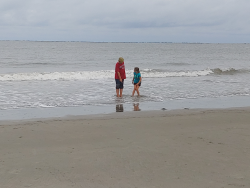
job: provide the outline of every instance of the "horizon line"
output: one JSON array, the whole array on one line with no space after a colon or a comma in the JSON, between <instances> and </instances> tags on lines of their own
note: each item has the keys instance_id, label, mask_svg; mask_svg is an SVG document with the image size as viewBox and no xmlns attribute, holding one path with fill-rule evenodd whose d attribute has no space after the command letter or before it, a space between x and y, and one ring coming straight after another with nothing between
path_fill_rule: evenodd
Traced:
<instances>
[{"instance_id":1,"label":"horizon line","mask_svg":"<svg viewBox=\"0 0 250 188\"><path fill-rule=\"evenodd\" d=\"M166 42L166 41L160 42L154 41L156 42L146 42L148 41L140 42L134 42L136 41L132 42L133 41L129 42L122 41L116 42L100 41L85 41L69 40L64 40L66 41L60 40L1 40L0 38L0 41L12 41L29 42L74 42L91 43L161 43L178 44L250 44L249 42L238 42L234 43L230 42L229 43L221 42Z\"/></svg>"}]
</instances>

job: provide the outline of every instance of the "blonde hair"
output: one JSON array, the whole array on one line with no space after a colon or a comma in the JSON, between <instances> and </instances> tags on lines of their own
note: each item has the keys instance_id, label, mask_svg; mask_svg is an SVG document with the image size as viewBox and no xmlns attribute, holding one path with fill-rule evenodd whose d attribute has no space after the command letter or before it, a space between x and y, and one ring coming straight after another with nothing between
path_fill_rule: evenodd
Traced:
<instances>
[{"instance_id":1,"label":"blonde hair","mask_svg":"<svg viewBox=\"0 0 250 188\"><path fill-rule=\"evenodd\" d=\"M124 58L120 57L119 57L118 61L121 63L125 62L124 61Z\"/></svg>"}]
</instances>

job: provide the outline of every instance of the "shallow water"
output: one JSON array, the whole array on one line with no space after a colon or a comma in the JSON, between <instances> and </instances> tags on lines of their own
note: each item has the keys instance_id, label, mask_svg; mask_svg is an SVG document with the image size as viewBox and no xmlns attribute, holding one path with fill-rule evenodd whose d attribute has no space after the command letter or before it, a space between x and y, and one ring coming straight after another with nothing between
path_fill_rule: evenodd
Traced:
<instances>
[{"instance_id":1,"label":"shallow water","mask_svg":"<svg viewBox=\"0 0 250 188\"><path fill-rule=\"evenodd\" d=\"M226 98L236 100L241 97L247 101L250 93L250 72L249 65L250 53L249 55L250 44L181 44L159 43L95 43L73 42L36 42L14 41L0 41L1 50L0 57L0 85L1 89L0 94L0 109L3 114L12 110L24 111L44 109L63 109L70 114L71 108L91 109L98 106L104 114L112 107L115 112L115 106L121 104L125 106L130 106L133 111L133 104L138 103L142 106L146 106L150 103L160 108L161 104L167 104L171 103L174 106L187 101L201 101L204 99L208 99L212 101L223 100ZM116 99L115 94L114 67L117 60L120 56L124 56L127 78L125 81L124 95L122 99ZM133 89L132 81L133 69L136 65L140 68L142 76L142 86L140 87L141 97L130 97ZM228 100L230 106L235 106L235 102Z\"/></svg>"}]
</instances>

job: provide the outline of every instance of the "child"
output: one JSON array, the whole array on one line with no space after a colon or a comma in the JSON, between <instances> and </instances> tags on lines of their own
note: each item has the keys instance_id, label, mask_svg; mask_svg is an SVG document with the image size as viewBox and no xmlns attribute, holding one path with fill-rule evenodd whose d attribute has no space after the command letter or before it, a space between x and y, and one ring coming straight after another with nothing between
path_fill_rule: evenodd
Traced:
<instances>
[{"instance_id":1,"label":"child","mask_svg":"<svg viewBox=\"0 0 250 188\"><path fill-rule=\"evenodd\" d=\"M123 88L124 83L124 79L126 79L125 67L124 63L124 59L121 57L120 57L117 62L115 68L115 75L116 87L116 91L117 97L122 97Z\"/></svg>"},{"instance_id":2,"label":"child","mask_svg":"<svg viewBox=\"0 0 250 188\"><path fill-rule=\"evenodd\" d=\"M139 88L141 85L141 75L138 67L135 67L134 70L134 76L132 82L133 85L134 83L134 89L132 93L132 96L134 96L135 92L136 91L138 95L139 96L140 96L139 89Z\"/></svg>"}]
</instances>

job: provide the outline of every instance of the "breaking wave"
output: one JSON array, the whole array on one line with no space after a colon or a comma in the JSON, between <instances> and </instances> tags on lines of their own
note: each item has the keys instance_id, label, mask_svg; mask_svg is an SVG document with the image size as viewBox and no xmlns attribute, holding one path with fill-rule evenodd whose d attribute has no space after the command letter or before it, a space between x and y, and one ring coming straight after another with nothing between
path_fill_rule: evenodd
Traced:
<instances>
[{"instance_id":1,"label":"breaking wave","mask_svg":"<svg viewBox=\"0 0 250 188\"><path fill-rule=\"evenodd\" d=\"M37 72L29 73L20 73L4 74L0 74L0 81L30 81L35 80L39 81L56 80L63 80L67 81L76 80L91 80L106 79L110 79L114 78L114 70L102 70L100 71L87 71L65 72L47 72L41 73ZM227 69L223 70L218 68L214 69L199 70L191 71L166 71L154 69L147 69L141 70L142 77L147 78L154 78L175 77L190 77L205 76L213 74L222 75L227 75L250 72L248 71L250 70L245 70ZM128 70L127 69L126 74L128 78L131 78L133 74L133 70Z\"/></svg>"},{"instance_id":2,"label":"breaking wave","mask_svg":"<svg viewBox=\"0 0 250 188\"><path fill-rule=\"evenodd\" d=\"M219 75L231 75L245 73L249 73L250 71L246 69L237 69L239 70L232 68L224 69L216 68L211 70L214 72L212 73Z\"/></svg>"}]
</instances>

